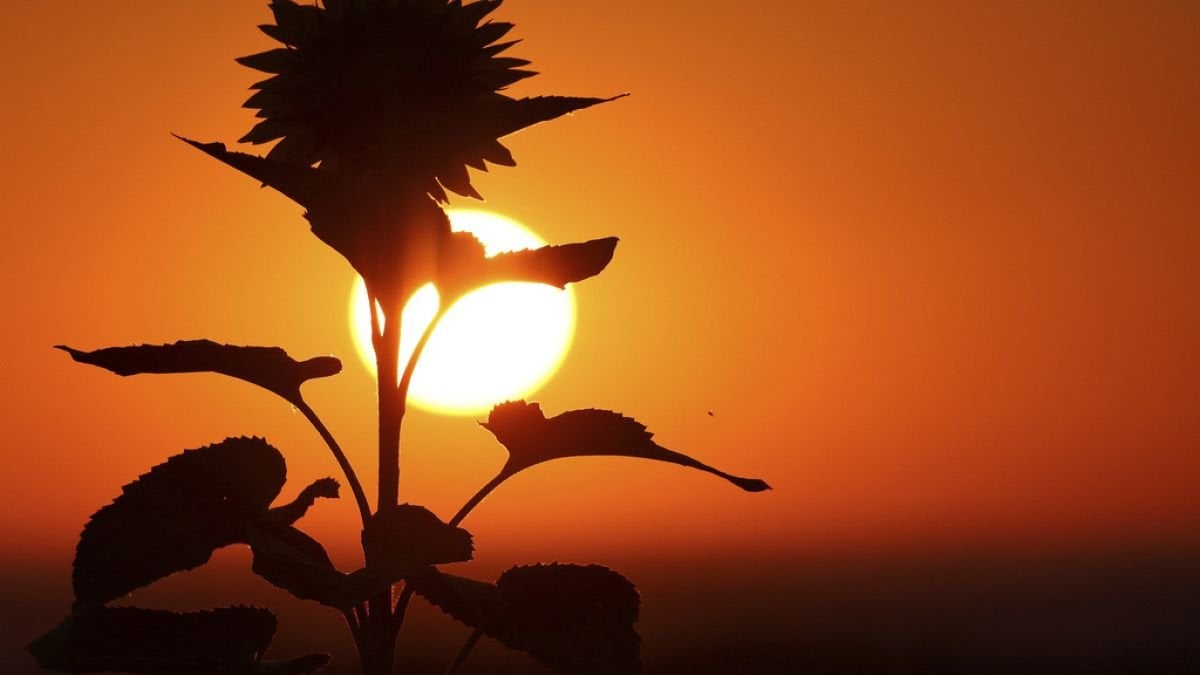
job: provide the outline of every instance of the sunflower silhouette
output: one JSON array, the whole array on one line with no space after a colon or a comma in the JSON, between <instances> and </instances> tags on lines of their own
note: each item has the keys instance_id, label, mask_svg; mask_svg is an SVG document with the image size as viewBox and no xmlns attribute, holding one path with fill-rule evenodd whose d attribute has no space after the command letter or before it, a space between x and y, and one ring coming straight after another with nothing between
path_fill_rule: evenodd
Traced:
<instances>
[{"instance_id":1,"label":"sunflower silhouette","mask_svg":"<svg viewBox=\"0 0 1200 675\"><path fill-rule=\"evenodd\" d=\"M416 184L439 202L446 202L446 190L480 199L470 180L466 167L485 171L488 163L514 167L512 154L497 140L517 130L613 99L553 96L514 99L502 93L509 85L537 73L525 68L529 61L504 55L518 40L502 41L513 25L486 19L502 0L480 0L466 5L459 0L325 0L323 5L299 5L290 0L272 0L275 23L259 27L283 46L238 59L241 64L272 75L251 87L257 91L244 103L262 119L240 142L261 144L279 140L266 157L353 174L370 172Z\"/></svg>"},{"instance_id":2,"label":"sunflower silhouette","mask_svg":"<svg viewBox=\"0 0 1200 675\"><path fill-rule=\"evenodd\" d=\"M223 144L186 141L210 155L288 196L305 208L314 234L344 256L365 280L369 294L379 300L386 315L395 317L414 291L429 280L445 284L464 267L480 267L482 247L462 244L439 204L447 202L446 190L481 199L471 184L467 166L486 171L488 163L514 167L513 155L498 140L514 131L616 98L545 96L515 99L501 92L511 84L535 74L524 60L502 55L517 41L503 41L513 24L486 20L502 1L486 0L465 4L459 0L325 0L324 5L301 5L289 0L271 0L275 23L259 27L283 46L237 59L245 65L272 75L252 86L255 92L245 103L261 120L240 141L257 144L277 142L264 157L228 150ZM593 258L606 264L612 246L606 242L592 245ZM573 249L558 252L569 265ZM543 255L538 267L551 258Z\"/></svg>"}]
</instances>

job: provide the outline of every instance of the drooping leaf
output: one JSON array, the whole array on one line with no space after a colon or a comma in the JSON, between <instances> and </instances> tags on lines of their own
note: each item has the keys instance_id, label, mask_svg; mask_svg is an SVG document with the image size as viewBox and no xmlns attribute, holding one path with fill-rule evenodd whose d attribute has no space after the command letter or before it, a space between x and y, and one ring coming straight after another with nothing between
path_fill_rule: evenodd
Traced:
<instances>
[{"instance_id":1,"label":"drooping leaf","mask_svg":"<svg viewBox=\"0 0 1200 675\"><path fill-rule=\"evenodd\" d=\"M586 108L627 97L627 92L614 96L601 98L596 97L540 96L498 102L489 122L494 125L497 138L513 133L522 129L566 115Z\"/></svg>"},{"instance_id":2,"label":"drooping leaf","mask_svg":"<svg viewBox=\"0 0 1200 675\"><path fill-rule=\"evenodd\" d=\"M517 566L505 572L494 585L432 571L427 572L414 582L416 592L457 620L483 631L509 648L527 652L545 665L565 673L614 675L640 672L640 638L632 626L637 621L640 598L633 584L616 572L598 565L585 566L553 563L547 565Z\"/></svg>"},{"instance_id":3,"label":"drooping leaf","mask_svg":"<svg viewBox=\"0 0 1200 675\"><path fill-rule=\"evenodd\" d=\"M270 509L267 514L266 519L271 521L290 524L295 522L305 515L318 498L333 499L339 498L340 486L336 480L330 477L325 477L315 481L303 489L292 502Z\"/></svg>"},{"instance_id":4,"label":"drooping leaf","mask_svg":"<svg viewBox=\"0 0 1200 675\"><path fill-rule=\"evenodd\" d=\"M229 151L223 143L203 143L176 135L183 141L220 161L257 180L263 185L271 187L306 208L313 208L325 193L330 190L333 179L322 170L303 164L288 163L245 153Z\"/></svg>"},{"instance_id":5,"label":"drooping leaf","mask_svg":"<svg viewBox=\"0 0 1200 675\"><path fill-rule=\"evenodd\" d=\"M274 585L301 599L313 600L338 609L347 609L367 600L399 581L418 573L430 565L469 559L471 554L469 536L461 529L433 523L415 511L410 511L411 515L390 519L390 524L372 527L372 534L384 541L371 544L369 564L352 573L344 573L336 569L322 545L306 534L284 522L260 521L249 526L249 541L253 554L252 570Z\"/></svg>"},{"instance_id":6,"label":"drooping leaf","mask_svg":"<svg viewBox=\"0 0 1200 675\"><path fill-rule=\"evenodd\" d=\"M411 582L416 593L459 622L472 627L481 627L489 624L500 611L500 602L498 590L494 584L451 574L443 573L430 566L412 577Z\"/></svg>"},{"instance_id":7,"label":"drooping leaf","mask_svg":"<svg viewBox=\"0 0 1200 675\"><path fill-rule=\"evenodd\" d=\"M523 281L547 284L562 288L568 283L575 283L596 275L606 268L613 256L618 240L615 236L578 243L545 246L538 248L502 253L488 259L486 274L487 283L502 281Z\"/></svg>"},{"instance_id":8,"label":"drooping leaf","mask_svg":"<svg viewBox=\"0 0 1200 675\"><path fill-rule=\"evenodd\" d=\"M274 511L268 508L285 483L286 467L281 453L262 439L241 437L177 454L124 487L121 495L93 515L81 534L74 561L73 582L77 606L105 603L172 573L197 567L207 562L215 548L246 541L247 524L266 518L276 518L286 522L304 512L294 504ZM329 478L314 484L297 501L302 506L316 496L329 494Z\"/></svg>"},{"instance_id":9,"label":"drooping leaf","mask_svg":"<svg viewBox=\"0 0 1200 675\"><path fill-rule=\"evenodd\" d=\"M143 675L231 675L251 672L270 643L276 628L275 616L266 609L236 606L207 611L183 613L124 607L91 607L75 612L47 634L33 641L28 648L40 667L50 670L78 673L119 671Z\"/></svg>"},{"instance_id":10,"label":"drooping leaf","mask_svg":"<svg viewBox=\"0 0 1200 675\"><path fill-rule=\"evenodd\" d=\"M612 411L591 409L569 411L547 419L538 404L513 401L497 405L491 412L487 422L482 423L509 452L510 456L501 473L507 476L539 463L567 457L611 455L641 458L674 463L715 474L747 491L756 492L769 489L769 485L761 479L735 476L698 461L686 455L661 447L652 440L653 434L635 420Z\"/></svg>"},{"instance_id":11,"label":"drooping leaf","mask_svg":"<svg viewBox=\"0 0 1200 675\"><path fill-rule=\"evenodd\" d=\"M473 553L472 537L466 530L446 524L426 508L407 503L379 510L366 525L361 535L368 568L390 569L398 578L408 576L428 566L471 560Z\"/></svg>"},{"instance_id":12,"label":"drooping leaf","mask_svg":"<svg viewBox=\"0 0 1200 675\"><path fill-rule=\"evenodd\" d=\"M173 373L214 372L237 378L260 386L295 404L300 404L300 386L309 379L331 376L341 371L341 362L333 356L322 356L299 362L293 359L281 348L225 345L208 340L189 340L163 345L143 345L105 348L87 352L60 345L56 347L67 352L77 361L101 367L123 376L150 373L162 374Z\"/></svg>"},{"instance_id":13,"label":"drooping leaf","mask_svg":"<svg viewBox=\"0 0 1200 675\"><path fill-rule=\"evenodd\" d=\"M313 600L332 607L343 608L353 604L344 602L342 596L346 575L337 570L321 544L291 525L269 521L250 525L247 537L253 553L252 570L274 585L301 599Z\"/></svg>"}]
</instances>

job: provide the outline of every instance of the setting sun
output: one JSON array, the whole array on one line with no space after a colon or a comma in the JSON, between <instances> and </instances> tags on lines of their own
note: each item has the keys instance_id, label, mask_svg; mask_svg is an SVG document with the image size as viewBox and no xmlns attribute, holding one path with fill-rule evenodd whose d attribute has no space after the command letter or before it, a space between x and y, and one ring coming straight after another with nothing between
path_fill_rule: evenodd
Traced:
<instances>
[{"instance_id":1,"label":"setting sun","mask_svg":"<svg viewBox=\"0 0 1200 675\"><path fill-rule=\"evenodd\" d=\"M574 331L575 309L573 292L540 284L509 282L490 284L463 297L447 313L431 337L413 376L409 401L429 411L460 415L479 414L498 402L527 395L542 385L558 368L569 349ZM483 243L488 255L542 246L546 242L529 229L511 219L489 211L456 209L447 211L454 230L470 232ZM407 359L420 335L438 308L438 293L431 283L419 289L404 308L400 350L402 362ZM353 286L350 305L350 318L358 355L369 370L375 372L365 285L360 277Z\"/></svg>"}]
</instances>

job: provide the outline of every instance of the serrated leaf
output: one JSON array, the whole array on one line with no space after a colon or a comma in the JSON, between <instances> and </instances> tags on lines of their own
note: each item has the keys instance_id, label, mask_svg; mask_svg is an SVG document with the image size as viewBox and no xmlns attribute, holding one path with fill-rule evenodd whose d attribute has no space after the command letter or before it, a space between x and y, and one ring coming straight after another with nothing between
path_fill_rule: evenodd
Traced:
<instances>
[{"instance_id":1,"label":"serrated leaf","mask_svg":"<svg viewBox=\"0 0 1200 675\"><path fill-rule=\"evenodd\" d=\"M295 499L290 503L269 509L267 513L267 519L275 522L294 523L305 515L318 498L333 499L339 498L340 486L337 480L330 477L324 477L315 481L303 489Z\"/></svg>"},{"instance_id":2,"label":"serrated leaf","mask_svg":"<svg viewBox=\"0 0 1200 675\"><path fill-rule=\"evenodd\" d=\"M270 643L276 628L275 616L265 609L238 606L199 612L182 613L126 607L92 607L74 613L45 635L33 641L27 648L43 669L77 673L120 671L140 675L240 675L252 670Z\"/></svg>"},{"instance_id":3,"label":"serrated leaf","mask_svg":"<svg viewBox=\"0 0 1200 675\"><path fill-rule=\"evenodd\" d=\"M505 281L521 281L546 284L562 288L568 283L575 283L597 275L606 268L612 258L618 241L617 237L606 237L585 242L560 245L550 245L538 248L502 253L487 259L486 283Z\"/></svg>"},{"instance_id":4,"label":"serrated leaf","mask_svg":"<svg viewBox=\"0 0 1200 675\"><path fill-rule=\"evenodd\" d=\"M546 284L562 288L568 283L578 282L599 274L611 261L619 239L611 237L579 243L556 245L499 254L491 257L486 256L484 246L472 235L464 231L450 234L440 251L439 265L433 280L444 302L448 304L470 291L488 284L500 282L524 282Z\"/></svg>"},{"instance_id":5,"label":"serrated leaf","mask_svg":"<svg viewBox=\"0 0 1200 675\"><path fill-rule=\"evenodd\" d=\"M286 466L281 453L262 439L241 437L177 454L124 487L119 496L92 516L80 536L73 567L73 582L77 606L105 603L172 573L194 568L207 562L216 548L245 541L247 524L263 519L295 520L313 498L329 494L328 478L311 486L292 505L268 509L285 482Z\"/></svg>"},{"instance_id":6,"label":"serrated leaf","mask_svg":"<svg viewBox=\"0 0 1200 675\"><path fill-rule=\"evenodd\" d=\"M506 571L494 585L430 570L413 583L416 592L460 622L479 629L508 647L527 652L546 666L568 673L615 675L640 672L640 638L632 627L638 616L640 598L633 584L616 572L598 565L582 566L556 563L547 565L519 566Z\"/></svg>"},{"instance_id":7,"label":"serrated leaf","mask_svg":"<svg viewBox=\"0 0 1200 675\"><path fill-rule=\"evenodd\" d=\"M143 345L105 348L87 352L60 345L56 347L70 354L74 360L103 368L120 375L210 372L222 374L252 383L271 391L295 404L300 402L300 386L309 379L331 376L341 371L341 362L333 356L320 356L300 362L292 359L282 348L226 345L207 340L187 340L164 345Z\"/></svg>"},{"instance_id":8,"label":"serrated leaf","mask_svg":"<svg viewBox=\"0 0 1200 675\"><path fill-rule=\"evenodd\" d=\"M498 590L494 584L442 572L430 567L413 576L411 580L415 592L456 620L468 626L481 627L488 623L490 617L498 612L499 600Z\"/></svg>"},{"instance_id":9,"label":"serrated leaf","mask_svg":"<svg viewBox=\"0 0 1200 675\"><path fill-rule=\"evenodd\" d=\"M653 441L653 434L637 421L612 411L592 409L568 411L547 420L539 404L513 401L497 405L491 412L487 421L482 423L508 451L510 456L500 475L507 477L533 465L560 458L586 456L624 456L668 462L712 473L747 491L756 492L769 489L769 485L761 479L735 476L698 461L689 456L662 447Z\"/></svg>"},{"instance_id":10,"label":"serrated leaf","mask_svg":"<svg viewBox=\"0 0 1200 675\"><path fill-rule=\"evenodd\" d=\"M180 136L176 137L209 155L274 189L306 208L313 208L318 202L322 195L330 190L333 180L320 169L300 164L291 164L244 153L229 151L223 143L203 143Z\"/></svg>"},{"instance_id":11,"label":"serrated leaf","mask_svg":"<svg viewBox=\"0 0 1200 675\"><path fill-rule=\"evenodd\" d=\"M471 560L473 553L472 537L466 530L446 524L426 508L408 503L392 507L387 507L374 514L363 530L362 537L368 568L389 569L398 578L408 576L428 566Z\"/></svg>"},{"instance_id":12,"label":"serrated leaf","mask_svg":"<svg viewBox=\"0 0 1200 675\"><path fill-rule=\"evenodd\" d=\"M252 571L276 586L287 591L298 598L312 600L337 608L344 608L354 604L345 602L342 597L347 576L335 568L327 553L320 543L291 525L277 522L261 522L249 526L248 539L253 555Z\"/></svg>"},{"instance_id":13,"label":"serrated leaf","mask_svg":"<svg viewBox=\"0 0 1200 675\"><path fill-rule=\"evenodd\" d=\"M514 100L510 99L498 104L492 116L496 131L496 137L504 136L533 125L554 119L579 110L620 99L629 94L622 94L606 98L553 96L541 96Z\"/></svg>"}]
</instances>

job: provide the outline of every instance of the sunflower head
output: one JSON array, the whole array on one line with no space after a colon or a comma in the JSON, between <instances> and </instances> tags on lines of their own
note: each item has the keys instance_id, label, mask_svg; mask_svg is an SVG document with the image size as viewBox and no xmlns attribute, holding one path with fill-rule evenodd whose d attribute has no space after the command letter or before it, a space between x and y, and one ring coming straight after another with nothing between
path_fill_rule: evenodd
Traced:
<instances>
[{"instance_id":1,"label":"sunflower head","mask_svg":"<svg viewBox=\"0 0 1200 675\"><path fill-rule=\"evenodd\" d=\"M367 170L415 182L439 200L446 199L441 185L461 194L478 197L467 176L466 166L485 169L485 162L514 166L511 154L496 139L521 128L602 101L588 98L548 97L515 100L501 93L508 86L535 73L524 68L530 62L502 55L517 41L503 41L513 24L486 20L502 0L325 0L323 5L300 5L290 0L271 0L275 23L260 28L283 46L237 60L244 65L272 75L251 88L257 91L244 103L262 119L241 141L259 144L278 140L268 158L352 173Z\"/></svg>"}]
</instances>

